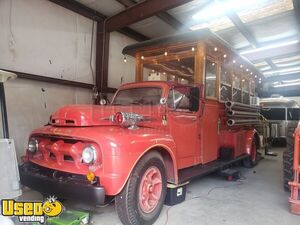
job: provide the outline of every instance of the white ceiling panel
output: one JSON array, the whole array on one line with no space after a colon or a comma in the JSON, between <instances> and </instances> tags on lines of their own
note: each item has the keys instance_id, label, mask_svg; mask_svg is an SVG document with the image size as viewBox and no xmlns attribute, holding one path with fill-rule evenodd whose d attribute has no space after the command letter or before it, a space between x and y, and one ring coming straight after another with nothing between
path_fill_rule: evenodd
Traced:
<instances>
[{"instance_id":1,"label":"white ceiling panel","mask_svg":"<svg viewBox=\"0 0 300 225\"><path fill-rule=\"evenodd\" d=\"M177 31L161 20L159 18L155 17L150 17L150 18L140 21L129 26L131 28L151 38L155 38L168 35L175 34Z\"/></svg>"},{"instance_id":2,"label":"white ceiling panel","mask_svg":"<svg viewBox=\"0 0 300 225\"><path fill-rule=\"evenodd\" d=\"M78 2L84 5L97 11L106 16L111 16L116 14L124 10L126 8L115 0L75 0Z\"/></svg>"}]
</instances>

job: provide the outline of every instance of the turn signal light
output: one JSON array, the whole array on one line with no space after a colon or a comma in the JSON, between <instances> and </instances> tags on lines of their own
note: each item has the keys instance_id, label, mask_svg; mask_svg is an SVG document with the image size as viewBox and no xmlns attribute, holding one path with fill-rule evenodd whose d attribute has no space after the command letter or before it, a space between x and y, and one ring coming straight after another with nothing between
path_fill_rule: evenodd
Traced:
<instances>
[{"instance_id":1,"label":"turn signal light","mask_svg":"<svg viewBox=\"0 0 300 225\"><path fill-rule=\"evenodd\" d=\"M127 127L130 129L137 129L137 124L140 122L145 120L145 118L141 115L133 113L121 112L117 112L116 114L111 117L112 122L116 123L123 126Z\"/></svg>"},{"instance_id":2,"label":"turn signal light","mask_svg":"<svg viewBox=\"0 0 300 225\"><path fill-rule=\"evenodd\" d=\"M94 181L95 177L95 174L93 172L89 171L86 175L87 180L91 182Z\"/></svg>"},{"instance_id":3,"label":"turn signal light","mask_svg":"<svg viewBox=\"0 0 300 225\"><path fill-rule=\"evenodd\" d=\"M124 121L124 117L122 113L123 112L118 112L114 115L113 120L113 121L119 124L122 124Z\"/></svg>"}]
</instances>

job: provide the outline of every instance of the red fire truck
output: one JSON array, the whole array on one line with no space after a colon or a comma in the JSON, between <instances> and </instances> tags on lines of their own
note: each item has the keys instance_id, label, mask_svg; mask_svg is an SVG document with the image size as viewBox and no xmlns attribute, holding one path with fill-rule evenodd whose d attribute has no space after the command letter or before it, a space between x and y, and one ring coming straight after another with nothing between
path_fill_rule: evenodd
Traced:
<instances>
[{"instance_id":1,"label":"red fire truck","mask_svg":"<svg viewBox=\"0 0 300 225\"><path fill-rule=\"evenodd\" d=\"M53 194L59 197L76 199L100 205L115 197L116 210L123 224L151 224L157 219L164 203L168 184L180 185L195 177L217 171L238 161L242 161L243 165L247 167L255 166L257 162L257 150L259 146L259 137L254 125L259 124L259 108L251 105L251 100L255 98L255 87L262 78L254 66L234 52L225 42L207 29L144 42L126 47L122 53L136 57L136 83L121 85L109 105L72 105L63 107L52 114L48 125L35 130L30 134L27 152L20 167L20 177L23 184L44 194ZM146 81L149 77L166 81Z\"/></svg>"}]
</instances>

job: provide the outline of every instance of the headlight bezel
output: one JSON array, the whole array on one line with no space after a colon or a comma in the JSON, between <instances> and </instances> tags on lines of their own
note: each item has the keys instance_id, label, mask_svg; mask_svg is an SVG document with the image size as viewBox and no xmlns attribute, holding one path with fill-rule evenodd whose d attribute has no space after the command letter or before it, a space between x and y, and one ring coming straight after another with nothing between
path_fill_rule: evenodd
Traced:
<instances>
[{"instance_id":1,"label":"headlight bezel","mask_svg":"<svg viewBox=\"0 0 300 225\"><path fill-rule=\"evenodd\" d=\"M39 147L39 143L37 139L33 137L34 138L30 138L28 142L28 146L27 150L31 153L33 154L37 152Z\"/></svg>"},{"instance_id":2,"label":"headlight bezel","mask_svg":"<svg viewBox=\"0 0 300 225\"><path fill-rule=\"evenodd\" d=\"M82 152L81 159L82 157L82 162L86 164L92 164L96 162L97 160L97 152L96 148L92 145L87 145L89 146L85 146ZM84 154L89 154L93 157L89 160L86 160L86 157L85 159Z\"/></svg>"}]
</instances>

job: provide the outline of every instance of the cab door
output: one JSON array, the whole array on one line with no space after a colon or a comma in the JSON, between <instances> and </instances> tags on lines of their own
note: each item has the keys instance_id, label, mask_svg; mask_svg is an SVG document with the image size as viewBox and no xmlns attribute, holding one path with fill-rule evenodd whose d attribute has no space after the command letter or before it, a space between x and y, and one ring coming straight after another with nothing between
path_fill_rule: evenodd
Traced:
<instances>
[{"instance_id":1,"label":"cab door","mask_svg":"<svg viewBox=\"0 0 300 225\"><path fill-rule=\"evenodd\" d=\"M200 145L199 126L199 88L185 87L178 87L170 90L167 103L168 103L168 113L167 117L168 125L171 134L174 140L176 145L176 149L177 161L179 169L189 167L198 164L200 155L199 152Z\"/></svg>"}]
</instances>

